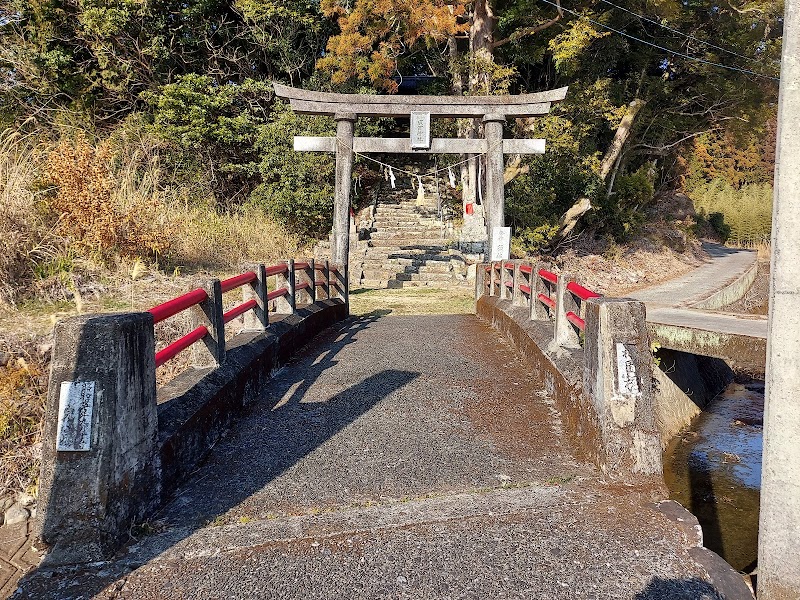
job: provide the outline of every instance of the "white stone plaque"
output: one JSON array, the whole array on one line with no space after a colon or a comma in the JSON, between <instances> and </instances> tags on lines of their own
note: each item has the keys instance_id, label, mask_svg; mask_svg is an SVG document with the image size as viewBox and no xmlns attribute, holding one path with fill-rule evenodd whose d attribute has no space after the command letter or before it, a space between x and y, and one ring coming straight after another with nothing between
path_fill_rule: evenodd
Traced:
<instances>
[{"instance_id":1,"label":"white stone plaque","mask_svg":"<svg viewBox=\"0 0 800 600\"><path fill-rule=\"evenodd\" d=\"M411 125L410 129L411 139L411 149L427 149L431 147L430 128L430 113L426 112L417 112L411 111Z\"/></svg>"},{"instance_id":2,"label":"white stone plaque","mask_svg":"<svg viewBox=\"0 0 800 600\"><path fill-rule=\"evenodd\" d=\"M640 392L637 378L635 364L628 350L624 344L616 342L617 368L617 374L618 392L623 395L628 396L638 396Z\"/></svg>"},{"instance_id":3,"label":"white stone plaque","mask_svg":"<svg viewBox=\"0 0 800 600\"><path fill-rule=\"evenodd\" d=\"M493 227L490 257L490 261L500 261L509 259L510 253L511 227Z\"/></svg>"},{"instance_id":4,"label":"white stone plaque","mask_svg":"<svg viewBox=\"0 0 800 600\"><path fill-rule=\"evenodd\" d=\"M59 406L56 447L57 451L90 451L93 407L95 392L95 382L72 382L66 381L61 383L59 401Z\"/></svg>"}]
</instances>

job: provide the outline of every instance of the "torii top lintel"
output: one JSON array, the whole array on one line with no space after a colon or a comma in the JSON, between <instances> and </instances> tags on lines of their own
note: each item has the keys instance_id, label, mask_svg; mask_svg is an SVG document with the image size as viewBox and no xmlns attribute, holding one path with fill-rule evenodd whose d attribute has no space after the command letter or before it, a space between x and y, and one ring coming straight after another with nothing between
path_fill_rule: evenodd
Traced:
<instances>
[{"instance_id":1,"label":"torii top lintel","mask_svg":"<svg viewBox=\"0 0 800 600\"><path fill-rule=\"evenodd\" d=\"M458 96L342 94L304 90L273 83L276 96L289 100L292 110L297 113L333 116L348 114L379 117L408 117L412 111L427 112L436 117L464 118L497 115L509 117L529 117L547 114L552 104L564 100L568 87L528 94L497 96Z\"/></svg>"}]
</instances>

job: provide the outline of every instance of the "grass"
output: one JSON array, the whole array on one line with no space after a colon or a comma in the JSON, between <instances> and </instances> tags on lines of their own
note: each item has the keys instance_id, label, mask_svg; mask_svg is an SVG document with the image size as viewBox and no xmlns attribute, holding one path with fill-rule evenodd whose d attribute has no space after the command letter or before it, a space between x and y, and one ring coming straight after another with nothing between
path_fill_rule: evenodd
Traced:
<instances>
[{"instance_id":1,"label":"grass","mask_svg":"<svg viewBox=\"0 0 800 600\"><path fill-rule=\"evenodd\" d=\"M454 288L446 289L424 288L403 288L401 289L359 289L351 290L350 301L351 314L361 316L378 311L388 311L387 315L423 315L446 314L474 314L474 292L470 289Z\"/></svg>"}]
</instances>

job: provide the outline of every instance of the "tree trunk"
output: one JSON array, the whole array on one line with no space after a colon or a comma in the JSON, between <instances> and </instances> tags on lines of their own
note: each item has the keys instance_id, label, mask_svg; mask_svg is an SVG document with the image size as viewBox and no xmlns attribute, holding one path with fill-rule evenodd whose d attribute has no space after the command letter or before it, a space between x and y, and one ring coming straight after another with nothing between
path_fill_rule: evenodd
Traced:
<instances>
[{"instance_id":1,"label":"tree trunk","mask_svg":"<svg viewBox=\"0 0 800 600\"><path fill-rule=\"evenodd\" d=\"M461 57L461 53L458 48L457 41L453 35L448 38L448 52L451 64L452 79L451 92L454 96L459 96L463 95L464 89L464 80L460 65ZM475 202L475 187L471 184L469 166L475 161L464 162L470 155L461 155L461 163L459 169L459 174L462 186L462 210L467 204ZM472 137L471 127L467 125L468 121L464 120L458 120L458 137L468 138Z\"/></svg>"},{"instance_id":2,"label":"tree trunk","mask_svg":"<svg viewBox=\"0 0 800 600\"><path fill-rule=\"evenodd\" d=\"M626 113L618 127L611 145L602 159L599 174L601 179L605 184L615 165L619 165L622 155L622 151L629 138L636 116L646 103L643 99L636 98L628 106ZM581 197L564 214L559 221L559 229L552 241L551 247L556 246L574 229L578 222L592 207L589 198Z\"/></svg>"},{"instance_id":3,"label":"tree trunk","mask_svg":"<svg viewBox=\"0 0 800 600\"><path fill-rule=\"evenodd\" d=\"M469 92L474 95L488 94L490 90L485 67L493 62L493 40L494 20L490 0L475 0L473 4L472 17L470 31L470 57ZM473 199L477 200L480 196L477 188L483 184L478 177L478 159L468 162L468 177L473 194ZM482 123L480 119L473 119L470 129L471 137L482 137ZM488 205L485 201L483 205L485 222L487 226L494 221Z\"/></svg>"},{"instance_id":4,"label":"tree trunk","mask_svg":"<svg viewBox=\"0 0 800 600\"><path fill-rule=\"evenodd\" d=\"M638 113L645 104L645 101L638 98L629 103L626 113L618 127L611 145L602 160L599 174L601 179L605 181L621 153L623 148L629 137L633 123Z\"/></svg>"}]
</instances>

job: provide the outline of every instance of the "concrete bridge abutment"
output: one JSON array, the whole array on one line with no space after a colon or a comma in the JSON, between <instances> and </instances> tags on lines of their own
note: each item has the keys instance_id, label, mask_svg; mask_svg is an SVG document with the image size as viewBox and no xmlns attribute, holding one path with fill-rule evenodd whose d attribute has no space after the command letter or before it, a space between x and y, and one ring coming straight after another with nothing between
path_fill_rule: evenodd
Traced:
<instances>
[{"instance_id":1,"label":"concrete bridge abutment","mask_svg":"<svg viewBox=\"0 0 800 600\"><path fill-rule=\"evenodd\" d=\"M346 294L339 289L340 298L323 299L287 314L276 314L266 329L244 330L224 344L224 324L217 330L221 344L197 349L205 359L157 390L154 321L152 312L82 316L60 321L55 328L52 366L45 417L38 511L34 535L48 551L43 563L51 566L107 560L128 539L132 528L147 518L200 462L242 409L261 396L274 371L319 332L348 316ZM201 307L208 328L213 317L222 322L220 310ZM213 281L208 289L219 292L219 281Z\"/></svg>"},{"instance_id":2,"label":"concrete bridge abutment","mask_svg":"<svg viewBox=\"0 0 800 600\"><path fill-rule=\"evenodd\" d=\"M633 483L647 481L662 474L661 444L657 424L648 331L644 319L644 306L641 302L601 298L592 298L584 302L585 325L584 332L574 331L568 345L560 346L555 339L555 314L543 319L531 318L538 314L528 303L482 294L477 301L477 314L503 333L534 365L535 384L553 396L579 455L595 462L610 478ZM532 284L533 296L536 303L537 286ZM479 268L487 279L491 273Z\"/></svg>"}]
</instances>

